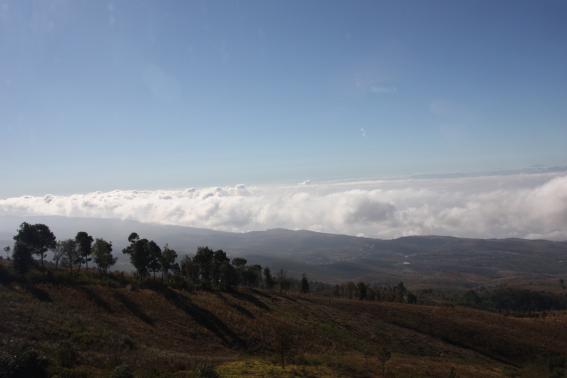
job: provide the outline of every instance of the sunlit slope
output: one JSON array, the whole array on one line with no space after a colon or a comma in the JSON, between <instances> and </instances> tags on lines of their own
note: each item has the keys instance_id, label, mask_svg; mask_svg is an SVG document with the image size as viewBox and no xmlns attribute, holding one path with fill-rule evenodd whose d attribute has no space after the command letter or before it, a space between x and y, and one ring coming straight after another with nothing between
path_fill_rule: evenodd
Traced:
<instances>
[{"instance_id":1,"label":"sunlit slope","mask_svg":"<svg viewBox=\"0 0 567 378\"><path fill-rule=\"evenodd\" d=\"M390 376L447 376L452 368L461 376L504 376L515 370L531 377L541 371L549 357L567 351L567 330L564 316L559 315L542 319L520 319L460 308L360 302L247 290L231 293L188 293L164 288L132 290L99 286L62 286L40 285L25 288L16 284L0 288L0 329L2 349L12 345L30 345L43 351L48 356L54 356L59 345L68 341L79 353L79 359L73 369L103 376L118 363L125 363L140 371L152 368L172 373L187 374L204 361L214 364L218 372L226 375L292 375L301 369L315 376L380 376L378 354L384 347L393 354L386 367ZM285 351L286 369L280 367L282 334L289 346Z\"/></svg>"}]
</instances>

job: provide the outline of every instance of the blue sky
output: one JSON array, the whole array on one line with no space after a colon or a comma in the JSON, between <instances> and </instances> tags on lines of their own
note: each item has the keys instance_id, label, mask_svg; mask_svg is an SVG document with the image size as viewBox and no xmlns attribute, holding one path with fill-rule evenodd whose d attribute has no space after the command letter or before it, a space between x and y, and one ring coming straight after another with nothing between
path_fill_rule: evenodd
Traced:
<instances>
[{"instance_id":1,"label":"blue sky","mask_svg":"<svg viewBox=\"0 0 567 378\"><path fill-rule=\"evenodd\" d=\"M468 172L567 164L567 2L563 1L152 1L0 1L0 197L48 193L62 194L119 188L165 188L234 184L279 183L329 179L394 176L423 173Z\"/></svg>"}]
</instances>

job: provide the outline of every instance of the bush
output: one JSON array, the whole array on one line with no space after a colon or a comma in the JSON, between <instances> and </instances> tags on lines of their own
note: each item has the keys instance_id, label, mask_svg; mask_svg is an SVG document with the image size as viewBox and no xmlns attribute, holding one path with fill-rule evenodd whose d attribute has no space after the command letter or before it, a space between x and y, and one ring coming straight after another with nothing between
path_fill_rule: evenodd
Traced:
<instances>
[{"instance_id":1,"label":"bush","mask_svg":"<svg viewBox=\"0 0 567 378\"><path fill-rule=\"evenodd\" d=\"M195 370L195 376L199 378L216 378L220 377L218 373L216 371L213 365L212 365L208 363L200 363Z\"/></svg>"},{"instance_id":2,"label":"bush","mask_svg":"<svg viewBox=\"0 0 567 378\"><path fill-rule=\"evenodd\" d=\"M565 377L565 372L567 365L567 359L563 356L557 355L553 355L548 358L548 365L549 373L551 378L556 378Z\"/></svg>"},{"instance_id":3,"label":"bush","mask_svg":"<svg viewBox=\"0 0 567 378\"><path fill-rule=\"evenodd\" d=\"M27 350L13 354L4 356L0 356L0 377L5 378L22 378L33 377L42 378L48 376L47 371L48 361L33 350Z\"/></svg>"},{"instance_id":4,"label":"bush","mask_svg":"<svg viewBox=\"0 0 567 378\"><path fill-rule=\"evenodd\" d=\"M118 366L112 371L110 378L133 378L134 376L132 369L127 365L126 364L123 364Z\"/></svg>"},{"instance_id":5,"label":"bush","mask_svg":"<svg viewBox=\"0 0 567 378\"><path fill-rule=\"evenodd\" d=\"M168 278L168 283L171 288L179 290L186 289L187 289L187 284L183 276L177 275L173 275Z\"/></svg>"},{"instance_id":6,"label":"bush","mask_svg":"<svg viewBox=\"0 0 567 378\"><path fill-rule=\"evenodd\" d=\"M77 369L65 368L59 368L52 376L51 374L51 378L87 378L91 376L91 375L88 370Z\"/></svg>"},{"instance_id":7,"label":"bush","mask_svg":"<svg viewBox=\"0 0 567 378\"><path fill-rule=\"evenodd\" d=\"M14 281L16 279L15 278L11 272L5 267L0 263L0 284L8 284Z\"/></svg>"},{"instance_id":8,"label":"bush","mask_svg":"<svg viewBox=\"0 0 567 378\"><path fill-rule=\"evenodd\" d=\"M68 343L63 343L59 345L56 351L55 358L57 364L61 367L69 368L74 366L77 360L78 355L74 348Z\"/></svg>"},{"instance_id":9,"label":"bush","mask_svg":"<svg viewBox=\"0 0 567 378\"><path fill-rule=\"evenodd\" d=\"M553 293L539 292L526 289L510 288L497 288L493 290L478 292L471 290L467 292L460 298L459 303L466 306L474 307L486 310L499 311L514 313L528 313L567 309L567 297L563 295L558 295Z\"/></svg>"}]
</instances>

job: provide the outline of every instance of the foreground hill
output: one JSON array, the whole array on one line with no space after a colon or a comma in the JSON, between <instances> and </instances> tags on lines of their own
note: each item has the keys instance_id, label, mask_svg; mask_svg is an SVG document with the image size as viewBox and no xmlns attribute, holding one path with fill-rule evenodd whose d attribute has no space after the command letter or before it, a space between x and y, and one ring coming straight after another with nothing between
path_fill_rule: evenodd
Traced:
<instances>
[{"instance_id":1,"label":"foreground hill","mask_svg":"<svg viewBox=\"0 0 567 378\"><path fill-rule=\"evenodd\" d=\"M33 347L51 360L50 370L64 376L107 376L116 365L126 364L140 376L195 376L205 363L211 365L223 377L247 376L364 377L381 376L380 352L386 349L393 357L385 364L387 377L448 377L452 370L460 377L548 376L550 363L567 350L567 313L556 313L543 318L517 318L463 308L354 301L247 289L233 292L185 292L155 285L151 288L116 287L85 282L69 285L7 283L0 287L0 352L5 353L23 346ZM72 359L64 351L69 349L79 352ZM286 363L285 370L281 365L282 353Z\"/></svg>"},{"instance_id":2,"label":"foreground hill","mask_svg":"<svg viewBox=\"0 0 567 378\"><path fill-rule=\"evenodd\" d=\"M47 223L59 239L74 237L77 231L84 230L97 237L102 237L113 242L115 254L120 258L115 269L126 270L132 269L121 250L127 243L126 238L133 231L162 245L167 243L182 254L193 254L198 246L206 245L216 249L225 249L230 255L247 257L250 262L270 266L274 269L284 268L293 276L299 277L303 273L307 273L310 278L326 282L334 282L363 280L380 284L403 281L415 288L450 287L464 288L497 285L505 283L558 288L558 279L567 279L567 243L541 240L507 239L474 239L434 236L418 236L387 240L303 231L295 231L280 229L242 233L235 233L107 219L51 217L12 217L2 216L0 220L0 243L8 244L21 221Z\"/></svg>"}]
</instances>

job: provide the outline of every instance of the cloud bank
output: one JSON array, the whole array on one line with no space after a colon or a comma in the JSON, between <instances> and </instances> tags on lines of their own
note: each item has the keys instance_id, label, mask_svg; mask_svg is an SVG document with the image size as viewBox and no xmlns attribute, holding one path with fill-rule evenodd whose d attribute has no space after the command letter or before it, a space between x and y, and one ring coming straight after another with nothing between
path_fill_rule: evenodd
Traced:
<instances>
[{"instance_id":1,"label":"cloud bank","mask_svg":"<svg viewBox=\"0 0 567 378\"><path fill-rule=\"evenodd\" d=\"M143 222L199 227L231 231L260 230L279 227L385 238L413 235L427 235L431 234L489 238L513 237L557 239L567 239L567 173L523 174L476 177L389 180L324 183L309 182L287 186L238 186L172 190L120 190L61 196L54 195L14 197L0 200L0 215L58 215L62 216L131 219Z\"/></svg>"}]
</instances>

